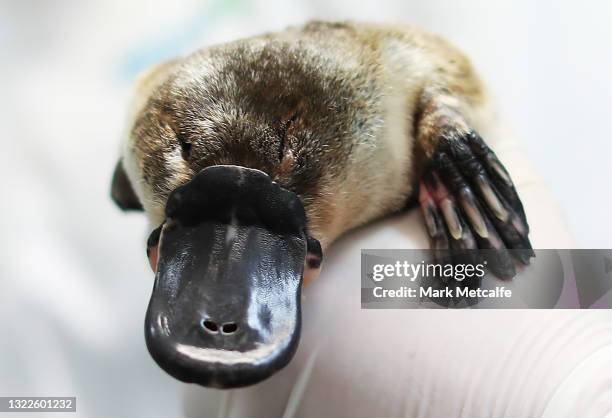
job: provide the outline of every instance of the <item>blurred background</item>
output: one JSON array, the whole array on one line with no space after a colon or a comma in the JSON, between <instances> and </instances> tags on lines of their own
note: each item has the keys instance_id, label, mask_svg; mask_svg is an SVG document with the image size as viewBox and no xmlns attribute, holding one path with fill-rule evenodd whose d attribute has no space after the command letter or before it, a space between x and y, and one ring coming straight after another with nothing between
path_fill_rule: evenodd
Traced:
<instances>
[{"instance_id":1,"label":"blurred background","mask_svg":"<svg viewBox=\"0 0 612 418\"><path fill-rule=\"evenodd\" d=\"M117 0L0 0L0 130L1 134L0 285L0 396L77 396L78 417L169 417L182 416L183 385L166 376L151 360L144 345L143 320L153 280L144 253L146 222L141 214L122 215L109 199L110 176L116 160L132 82L138 73L154 63L207 45L280 28L314 18L413 23L443 35L465 49L496 96L501 116L509 123L564 210L579 247L602 248L612 247L609 222L612 142L610 136L612 92L611 2L499 0L495 1L463 0L359 0L256 1L252 0L171 1Z\"/></svg>"}]
</instances>

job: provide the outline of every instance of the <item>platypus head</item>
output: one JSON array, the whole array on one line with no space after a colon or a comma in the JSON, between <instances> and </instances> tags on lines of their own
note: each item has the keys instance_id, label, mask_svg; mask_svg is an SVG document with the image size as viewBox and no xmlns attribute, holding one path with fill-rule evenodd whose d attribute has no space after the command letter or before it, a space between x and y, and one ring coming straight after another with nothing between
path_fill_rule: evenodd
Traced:
<instances>
[{"instance_id":1,"label":"platypus head","mask_svg":"<svg viewBox=\"0 0 612 418\"><path fill-rule=\"evenodd\" d=\"M308 91L292 90L273 75L289 71L271 71L254 78L248 68L239 69L246 58L227 67L213 65L215 53L205 60L197 57L181 64L169 63L154 71L141 82L121 158L116 168L112 190L113 199L124 209L143 208L154 226L160 225L149 237L148 254L155 272L155 282L145 321L146 344L151 355L164 370L180 380L214 387L229 388L253 384L269 376L287 364L296 350L300 332L300 290L305 270L318 270L322 255L320 243L312 235L312 223L307 221L305 207L320 191L323 155L315 133L300 125L315 103L301 103L302 98L311 96ZM316 80L303 80L303 88L313 90ZM325 222L328 218L316 215L316 222ZM315 207L323 214L323 202Z\"/></svg>"},{"instance_id":2,"label":"platypus head","mask_svg":"<svg viewBox=\"0 0 612 418\"><path fill-rule=\"evenodd\" d=\"M300 293L305 267L318 269L322 255L319 242L307 234L305 209L297 195L281 187L262 171L233 165L215 165L203 169L186 184L175 189L168 198L165 210L165 221L151 233L146 248L156 277L145 321L145 334L148 350L157 363L167 372L180 380L215 387L228 388L253 384L269 376L287 364L296 350L300 332Z\"/></svg>"},{"instance_id":3,"label":"platypus head","mask_svg":"<svg viewBox=\"0 0 612 418\"><path fill-rule=\"evenodd\" d=\"M166 221L161 227L158 242L155 233L149 243L151 252L157 253L155 284L146 317L145 333L148 351L164 370L181 380L209 386L232 387L247 385L260 381L288 363L297 347L300 329L300 291L308 247L304 209L298 197L277 185L263 172L238 166L212 166L201 171L187 184L178 188L170 195L166 207Z\"/></svg>"}]
</instances>

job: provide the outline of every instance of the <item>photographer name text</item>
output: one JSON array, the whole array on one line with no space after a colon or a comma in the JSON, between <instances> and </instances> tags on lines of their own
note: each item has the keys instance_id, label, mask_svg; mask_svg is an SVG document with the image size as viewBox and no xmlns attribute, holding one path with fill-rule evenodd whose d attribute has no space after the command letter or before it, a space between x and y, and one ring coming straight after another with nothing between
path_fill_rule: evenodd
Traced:
<instances>
[{"instance_id":1,"label":"photographer name text","mask_svg":"<svg viewBox=\"0 0 612 418\"><path fill-rule=\"evenodd\" d=\"M404 286L397 289L386 289L382 287L374 287L372 290L374 297L379 298L469 298L512 298L512 290L506 288L501 285L491 289L470 289L466 287L449 288L421 287L417 289L410 287Z\"/></svg>"}]
</instances>

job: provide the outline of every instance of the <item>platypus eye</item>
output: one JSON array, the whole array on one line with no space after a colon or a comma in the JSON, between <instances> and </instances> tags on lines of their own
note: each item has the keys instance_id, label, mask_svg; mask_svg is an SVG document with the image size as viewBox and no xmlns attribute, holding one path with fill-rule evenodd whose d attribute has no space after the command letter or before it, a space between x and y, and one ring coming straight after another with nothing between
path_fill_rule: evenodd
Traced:
<instances>
[{"instance_id":1,"label":"platypus eye","mask_svg":"<svg viewBox=\"0 0 612 418\"><path fill-rule=\"evenodd\" d=\"M177 132L176 137L180 144L183 158L186 159L190 157L192 147L192 143L184 134L178 133Z\"/></svg>"},{"instance_id":2,"label":"platypus eye","mask_svg":"<svg viewBox=\"0 0 612 418\"><path fill-rule=\"evenodd\" d=\"M172 116L171 110L168 108L164 108L160 114L159 118L161 127L167 134L171 141L176 138L182 150L182 157L185 159L189 158L192 148L192 142L187 133L181 130L180 126Z\"/></svg>"},{"instance_id":3,"label":"platypus eye","mask_svg":"<svg viewBox=\"0 0 612 418\"><path fill-rule=\"evenodd\" d=\"M296 111L290 114L287 118L281 120L279 128L280 139L279 154L279 160L282 161L286 155L287 147L288 137L294 135L295 125L299 123L300 114Z\"/></svg>"}]
</instances>

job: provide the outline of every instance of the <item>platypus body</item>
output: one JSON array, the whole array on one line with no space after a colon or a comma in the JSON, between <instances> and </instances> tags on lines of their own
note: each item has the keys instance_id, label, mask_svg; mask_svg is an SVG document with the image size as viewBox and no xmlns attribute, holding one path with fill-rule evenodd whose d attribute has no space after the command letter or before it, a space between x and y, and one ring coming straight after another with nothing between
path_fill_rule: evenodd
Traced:
<instances>
[{"instance_id":1,"label":"platypus body","mask_svg":"<svg viewBox=\"0 0 612 418\"><path fill-rule=\"evenodd\" d=\"M489 267L497 276L509 278L515 276L515 261L527 265L532 254L525 212L508 173L479 135L491 121L491 109L484 87L466 56L439 37L411 27L345 23L312 22L306 25L204 49L157 66L140 79L111 194L123 209L144 209L154 228L148 243L148 253L157 276L144 330L149 351L162 368L181 380L219 387L235 387L256 383L283 367L291 358L297 346L300 327L300 290L303 276L318 270L324 250L342 233L372 220L403 209L411 201L419 201L434 250L487 250Z\"/></svg>"}]
</instances>

